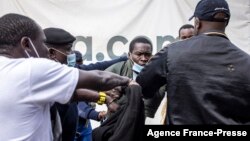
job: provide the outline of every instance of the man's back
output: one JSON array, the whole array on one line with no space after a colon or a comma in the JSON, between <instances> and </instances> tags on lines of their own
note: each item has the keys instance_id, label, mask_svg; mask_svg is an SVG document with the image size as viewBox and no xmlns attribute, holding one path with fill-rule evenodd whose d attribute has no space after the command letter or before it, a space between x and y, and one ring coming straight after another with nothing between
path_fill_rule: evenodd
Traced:
<instances>
[{"instance_id":1,"label":"man's back","mask_svg":"<svg viewBox=\"0 0 250 141\"><path fill-rule=\"evenodd\" d=\"M216 35L211 35L211 36L202 34L184 42L179 42L168 47L167 60L168 65L167 86L169 103L168 104L168 110L169 122L173 124L243 124L250 121L250 76L246 75L250 68L250 59L249 55L234 46L227 38Z\"/></svg>"}]
</instances>

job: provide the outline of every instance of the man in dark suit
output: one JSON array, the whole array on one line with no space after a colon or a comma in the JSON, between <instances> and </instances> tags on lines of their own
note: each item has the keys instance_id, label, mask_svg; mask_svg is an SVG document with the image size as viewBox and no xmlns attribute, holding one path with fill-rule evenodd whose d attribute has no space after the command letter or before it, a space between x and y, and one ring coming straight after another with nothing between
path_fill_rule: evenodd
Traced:
<instances>
[{"instance_id":1,"label":"man in dark suit","mask_svg":"<svg viewBox=\"0 0 250 141\"><path fill-rule=\"evenodd\" d=\"M68 32L62 29L58 28L47 28L43 30L45 34L46 38L46 44L49 49L49 58L63 64L67 64L68 66L78 68L82 70L103 70L110 66L111 65L120 61L128 60L126 56L122 57L109 61L100 62L93 64L86 65L82 64L80 65L76 63L76 55L73 51L72 48L73 42L74 42L76 38ZM55 103L55 104L52 109L54 114L56 109L58 110L61 119L62 129L62 141L73 141L75 138L76 131L78 123L78 113L77 102L70 102L72 103L63 104ZM82 109L81 110L81 111L85 111L89 113L88 111L92 111L94 109L89 106ZM95 112L93 116L97 118L99 114L99 112ZM55 115L54 117L51 118L55 118Z\"/></svg>"},{"instance_id":2,"label":"man in dark suit","mask_svg":"<svg viewBox=\"0 0 250 141\"><path fill-rule=\"evenodd\" d=\"M250 124L250 76L247 75L250 69L250 59L249 55L241 50L233 44L229 40L225 33L225 29L229 22L230 14L229 6L225 0L201 0L197 5L194 14L190 19L194 18L195 36L189 39L171 44L164 48L154 56L141 72L137 78L137 82L142 86L144 96L151 97L162 85L167 84L167 96L168 100L167 107L167 123L170 124Z\"/></svg>"}]
</instances>

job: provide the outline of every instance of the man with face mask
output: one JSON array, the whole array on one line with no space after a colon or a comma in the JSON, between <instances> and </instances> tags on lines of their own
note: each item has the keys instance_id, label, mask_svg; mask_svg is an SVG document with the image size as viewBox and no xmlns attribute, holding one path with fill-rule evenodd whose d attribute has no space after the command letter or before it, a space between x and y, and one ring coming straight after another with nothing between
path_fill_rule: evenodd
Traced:
<instances>
[{"instance_id":1,"label":"man with face mask","mask_svg":"<svg viewBox=\"0 0 250 141\"><path fill-rule=\"evenodd\" d=\"M75 67L84 70L103 70L113 64L122 61L127 60L127 57L120 57L120 58L109 61L100 62L93 64L86 65L82 64L81 65L77 64L76 63L76 55L72 49L73 42L77 39L76 38L68 32L63 29L50 27L50 28L43 29L46 37L46 44L49 50L49 58L63 64L66 64L70 67ZM75 139L76 129L77 129L78 113L77 103L75 102L71 102L73 103L63 104L55 103L55 107L58 109L60 116L62 124L62 141L72 141ZM103 114L100 112L96 112L92 107L88 106L83 102L79 105L84 105L84 109L80 109L82 114L85 110L86 111L85 115L92 115L89 117L95 117L97 121L99 116L99 114ZM52 110L55 110L54 106Z\"/></svg>"},{"instance_id":2,"label":"man with face mask","mask_svg":"<svg viewBox=\"0 0 250 141\"><path fill-rule=\"evenodd\" d=\"M126 76L135 80L137 76L141 71L152 56L152 51L153 49L152 44L148 38L141 36L138 37L134 38L131 42L129 46L129 50L128 57L129 55L129 60L122 62L117 63L113 65L106 69L106 71L112 72L118 74L122 76ZM145 113L146 117L150 117L153 118L159 106L162 99L163 99L165 93L163 88L152 98L150 99L144 99L145 107ZM120 104L126 102L125 98L121 98L120 100Z\"/></svg>"},{"instance_id":3,"label":"man with face mask","mask_svg":"<svg viewBox=\"0 0 250 141\"><path fill-rule=\"evenodd\" d=\"M92 64L86 65L82 64L80 65L76 63L76 55L73 50L73 43L76 39L75 37L68 32L64 30L63 29L50 27L43 30L47 39L46 42L47 47L48 45L49 51L49 58L58 62L63 63L61 64L66 64L71 67L75 67L80 69L83 70L104 70L110 66L118 62L127 60L127 57L125 56L119 57L119 58L108 61L99 62L95 63L90 63Z\"/></svg>"},{"instance_id":4,"label":"man with face mask","mask_svg":"<svg viewBox=\"0 0 250 141\"><path fill-rule=\"evenodd\" d=\"M63 104L67 103L72 100L83 100L97 102L101 105L105 103L109 105L109 109L115 110L117 106L110 97L103 93L99 93L95 91L106 91L118 86L127 86L131 79L106 72L98 71L84 71L63 65L47 59L48 55L48 50L45 44L46 39L44 33L41 28L36 22L29 18L18 14L6 14L0 18L0 89L1 93L0 98L0 141L15 140L31 140L52 141L53 137L51 131L50 112L50 108L53 103L56 102Z\"/></svg>"},{"instance_id":5,"label":"man with face mask","mask_svg":"<svg viewBox=\"0 0 250 141\"><path fill-rule=\"evenodd\" d=\"M55 61L66 65L70 67L74 67L76 64L76 54L72 51L72 47L74 40L75 42L75 37L73 36L68 32L62 29L56 28L45 28L44 31L46 38L46 44L48 48L49 53L49 57L50 59ZM51 111L52 115L54 114L58 111L60 118L55 119L57 118L55 117L57 116L52 116L52 120L54 124L52 124L52 129L58 129L57 120L61 121L61 125L62 131L58 130L53 130L53 134L60 134L62 139L62 141L73 141L75 136L77 126L78 116L77 102L72 102L65 104L55 103L52 107Z\"/></svg>"},{"instance_id":6,"label":"man with face mask","mask_svg":"<svg viewBox=\"0 0 250 141\"><path fill-rule=\"evenodd\" d=\"M68 65L70 67L74 67L76 64L76 54L72 51L72 47L74 40L75 42L75 37L73 36L68 32L62 29L56 28L45 28L44 31L46 38L46 44L49 50L49 58L56 61L57 62Z\"/></svg>"},{"instance_id":7,"label":"man with face mask","mask_svg":"<svg viewBox=\"0 0 250 141\"><path fill-rule=\"evenodd\" d=\"M248 73L250 69L250 59L249 55L241 50L233 44L230 41L225 33L225 29L229 22L230 14L229 6L225 0L201 0L197 5L193 16L194 20L195 33L196 35L189 39L171 44L164 48L155 55L145 67L145 69L141 72L137 78L137 82L143 87L143 96L152 97L155 91L164 84L167 84L167 97L168 101L167 106L167 123L172 124L250 124L250 77Z\"/></svg>"},{"instance_id":8,"label":"man with face mask","mask_svg":"<svg viewBox=\"0 0 250 141\"><path fill-rule=\"evenodd\" d=\"M152 56L152 43L146 37L140 36L132 40L129 46L129 50L128 57L129 55L129 60L122 62L117 63L113 65L106 69L106 71L109 71L114 73L119 74L123 76L127 76L131 78L135 79L140 72Z\"/></svg>"}]
</instances>

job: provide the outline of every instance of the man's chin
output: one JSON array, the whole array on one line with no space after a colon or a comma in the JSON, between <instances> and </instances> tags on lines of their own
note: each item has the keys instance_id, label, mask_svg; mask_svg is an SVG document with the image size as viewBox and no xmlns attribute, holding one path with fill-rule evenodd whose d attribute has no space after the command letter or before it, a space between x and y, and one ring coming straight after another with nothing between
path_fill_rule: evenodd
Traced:
<instances>
[{"instance_id":1,"label":"man's chin","mask_svg":"<svg viewBox=\"0 0 250 141\"><path fill-rule=\"evenodd\" d=\"M140 64L138 65L145 66L146 64L146 63L144 64Z\"/></svg>"}]
</instances>

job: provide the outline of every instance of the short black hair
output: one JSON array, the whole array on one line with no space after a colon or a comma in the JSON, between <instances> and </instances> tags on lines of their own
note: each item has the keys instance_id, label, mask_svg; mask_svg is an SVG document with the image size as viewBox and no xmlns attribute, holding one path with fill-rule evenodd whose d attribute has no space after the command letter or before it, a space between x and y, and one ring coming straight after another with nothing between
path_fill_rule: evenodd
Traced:
<instances>
[{"instance_id":1,"label":"short black hair","mask_svg":"<svg viewBox=\"0 0 250 141\"><path fill-rule=\"evenodd\" d=\"M28 17L21 15L12 13L4 15L0 19L0 46L4 45L11 46L16 46L21 39L22 37L26 36L30 38L35 39L37 36L39 32L39 27L35 21Z\"/></svg>"},{"instance_id":2,"label":"short black hair","mask_svg":"<svg viewBox=\"0 0 250 141\"><path fill-rule=\"evenodd\" d=\"M144 36L139 36L135 38L131 41L131 42L129 46L129 51L131 54L134 49L134 45L137 43L145 43L150 45L151 46L151 50L153 50L151 41L149 41L151 40Z\"/></svg>"},{"instance_id":3,"label":"short black hair","mask_svg":"<svg viewBox=\"0 0 250 141\"><path fill-rule=\"evenodd\" d=\"M180 36L180 32L182 29L186 29L193 28L194 30L194 26L190 24L186 24L182 26L181 26L179 30L179 38Z\"/></svg>"}]
</instances>

